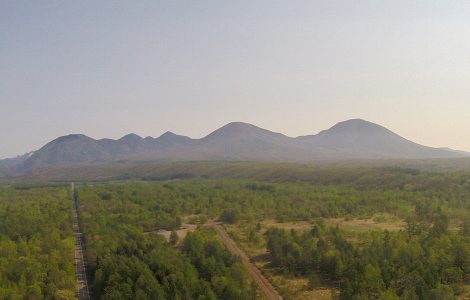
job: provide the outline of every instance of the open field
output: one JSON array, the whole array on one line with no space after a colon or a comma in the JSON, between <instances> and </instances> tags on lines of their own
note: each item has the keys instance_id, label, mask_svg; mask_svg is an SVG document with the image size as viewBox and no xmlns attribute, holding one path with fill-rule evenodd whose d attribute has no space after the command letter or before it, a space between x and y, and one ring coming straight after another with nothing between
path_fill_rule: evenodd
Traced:
<instances>
[{"instance_id":1,"label":"open field","mask_svg":"<svg viewBox=\"0 0 470 300\"><path fill-rule=\"evenodd\" d=\"M369 218L360 219L358 218L353 219L349 218L325 218L323 219L326 225L331 226L338 226L343 230L355 232L366 232L372 230L384 230L395 231L404 229L405 222L396 217L385 214L377 214ZM272 220L266 220L260 221L264 228L274 227L288 229L288 230L292 229L302 231L309 230L313 227L312 223L304 221L292 222L279 222Z\"/></svg>"},{"instance_id":2,"label":"open field","mask_svg":"<svg viewBox=\"0 0 470 300\"><path fill-rule=\"evenodd\" d=\"M371 217L373 218L361 219L335 218L329 218L325 219L325 223L330 226L338 226L342 229L347 231L356 232L367 232L373 230L383 230L394 231L403 230L405 226L405 222L399 218L384 214L378 214Z\"/></svg>"}]
</instances>

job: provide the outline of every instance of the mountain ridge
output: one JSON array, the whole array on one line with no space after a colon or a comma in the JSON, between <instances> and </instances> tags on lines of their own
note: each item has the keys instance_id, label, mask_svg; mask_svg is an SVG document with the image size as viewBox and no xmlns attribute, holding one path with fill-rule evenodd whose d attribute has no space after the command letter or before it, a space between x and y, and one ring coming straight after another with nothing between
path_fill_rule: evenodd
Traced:
<instances>
[{"instance_id":1,"label":"mountain ridge","mask_svg":"<svg viewBox=\"0 0 470 300\"><path fill-rule=\"evenodd\" d=\"M16 169L20 172L27 172L39 168L87 163L106 163L116 161L161 160L174 161L197 160L222 160L233 161L237 160L303 162L321 160L414 159L467 157L470 153L444 148L434 148L418 144L404 138L383 126L361 119L352 119L337 123L331 127L316 134L296 137L291 137L243 122L231 122L217 129L200 139L194 139L168 131L156 138L150 137L143 138L135 133L128 134L118 139L94 139L83 134L71 134L56 138L31 154L14 159L0 160L0 166Z\"/></svg>"}]
</instances>

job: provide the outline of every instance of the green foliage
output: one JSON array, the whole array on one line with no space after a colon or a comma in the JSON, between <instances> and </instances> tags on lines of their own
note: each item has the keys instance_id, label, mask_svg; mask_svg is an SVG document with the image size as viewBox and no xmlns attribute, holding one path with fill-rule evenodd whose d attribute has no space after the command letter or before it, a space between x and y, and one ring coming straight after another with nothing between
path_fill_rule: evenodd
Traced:
<instances>
[{"instance_id":1,"label":"green foliage","mask_svg":"<svg viewBox=\"0 0 470 300\"><path fill-rule=\"evenodd\" d=\"M276 186L272 185L257 183L250 183L246 185L247 188L254 191L264 191L273 192L275 191L275 187Z\"/></svg>"},{"instance_id":2,"label":"green foliage","mask_svg":"<svg viewBox=\"0 0 470 300\"><path fill-rule=\"evenodd\" d=\"M0 188L0 299L75 299L76 286L74 260L74 240L72 230L71 203L69 192L64 188L36 188L22 189Z\"/></svg>"},{"instance_id":3,"label":"green foliage","mask_svg":"<svg viewBox=\"0 0 470 300\"><path fill-rule=\"evenodd\" d=\"M454 299L454 293L460 293L464 278L469 278L470 251L465 249L470 249L470 239L460 234L449 233L447 229L448 221L442 210L438 209L433 214L433 223L424 231L410 235L404 231L394 232L373 232L359 245L349 242L340 228L327 228L317 225L309 232L299 234L295 231L272 228L267 231L268 241L267 247L273 258L273 264L286 272L296 275L306 275L318 273L324 278L337 281L341 284L341 299L407 299Z\"/></svg>"},{"instance_id":4,"label":"green foliage","mask_svg":"<svg viewBox=\"0 0 470 300\"><path fill-rule=\"evenodd\" d=\"M454 291L449 286L441 285L437 285L439 286L431 291L429 299L432 300L455 300L456 298L454 295Z\"/></svg>"},{"instance_id":5,"label":"green foliage","mask_svg":"<svg viewBox=\"0 0 470 300\"><path fill-rule=\"evenodd\" d=\"M171 231L169 238L169 241L171 245L176 245L178 242L179 238L177 233L175 232L177 231Z\"/></svg>"},{"instance_id":6,"label":"green foliage","mask_svg":"<svg viewBox=\"0 0 470 300\"><path fill-rule=\"evenodd\" d=\"M252 298L253 292L253 287L250 287L250 282L246 271L243 266L221 243L211 231L197 231L199 232L189 233L184 242L183 247L183 252L189 257L191 261L196 267L203 279L211 283L211 287L218 299L248 299Z\"/></svg>"},{"instance_id":7,"label":"green foliage","mask_svg":"<svg viewBox=\"0 0 470 300\"><path fill-rule=\"evenodd\" d=\"M308 284L311 289L316 288L320 285L321 281L320 276L315 272L311 272L311 273L308 277Z\"/></svg>"},{"instance_id":8,"label":"green foliage","mask_svg":"<svg viewBox=\"0 0 470 300\"><path fill-rule=\"evenodd\" d=\"M248 233L248 240L252 243L256 245L258 245L260 242L260 237L256 229L257 228L251 228Z\"/></svg>"},{"instance_id":9,"label":"green foliage","mask_svg":"<svg viewBox=\"0 0 470 300\"><path fill-rule=\"evenodd\" d=\"M81 221L83 225L87 247L88 268L94 282L93 287L95 297L105 299L194 299L198 297L202 299L211 299L212 291L204 281L200 280L196 268L182 255L173 249L159 235L143 233L142 228L134 225L137 215L133 215L131 209L125 217L120 214L116 216L114 211L111 207L115 206L114 200L104 202L100 199L87 200L82 193L80 197L81 209ZM103 203L110 209L103 209L94 202ZM169 219L170 223L174 222Z\"/></svg>"},{"instance_id":10,"label":"green foliage","mask_svg":"<svg viewBox=\"0 0 470 300\"><path fill-rule=\"evenodd\" d=\"M167 183L159 185L135 184L100 185L83 187L78 190L81 222L87 246L88 267L94 281L93 287L95 296L100 299L250 299L250 283L246 270L225 248L213 235L206 231L193 233L189 233L183 243L182 253L167 244L156 232L160 229L173 229L170 235L170 244L176 245L178 239L175 230L181 225L181 211L192 210L203 211L203 206L193 199L203 195L187 186L180 186ZM110 200L102 201L102 193L111 194Z\"/></svg>"},{"instance_id":11,"label":"green foliage","mask_svg":"<svg viewBox=\"0 0 470 300\"><path fill-rule=\"evenodd\" d=\"M181 225L181 216L190 215L198 223L200 218L215 219L219 217L225 222L230 223L274 218L280 221L319 220L323 217L350 217L371 216L377 213L387 213L407 219L403 232L371 232L359 245L348 240L346 233L338 228L327 228L323 222L317 221L311 231L304 233L271 229L267 231L268 247L271 254L273 265L280 267L284 273L300 276L318 275L322 281L333 282L340 286L342 299L393 299L397 297L404 299L426 299L437 293L441 293L439 286L449 287L457 294L470 276L470 252L469 237L464 223L459 235L449 230L451 215L454 220L466 219L465 208L469 206L468 202L453 199L470 193L460 189L453 195L441 181L445 193L436 190L432 184L440 181L421 173L399 173L406 177L421 176L419 181L414 181L412 190L386 180L399 180L388 173L394 174L395 170L384 172L385 178L376 177L377 185L371 185L372 179L367 179L367 185L328 185L312 185L300 183L259 183L242 180L181 180L149 183L145 182L102 184L80 188L79 195L82 200L82 217L87 239L89 264L95 270L99 269L101 258L114 253L123 239L130 239L124 232L148 236L159 229L175 230ZM198 246L200 254L208 257L195 259L194 252L183 250L202 280L198 285L208 295L221 296L227 287L227 282L220 267L227 264L214 259L218 254L207 254L203 246ZM248 240L255 245L261 240L260 225L250 227L247 233ZM102 201L102 194L110 194L110 200ZM319 283L312 277L312 286ZM194 242L194 248L204 242Z\"/></svg>"},{"instance_id":12,"label":"green foliage","mask_svg":"<svg viewBox=\"0 0 470 300\"><path fill-rule=\"evenodd\" d=\"M341 299L453 299L470 280L470 181L466 175L454 173L440 174L395 167L298 165L291 164L207 163L156 165L145 164L120 166L119 172L135 174L140 178L159 182L122 182L91 184L78 188L81 221L87 246L87 260L96 299L254 299L257 291L251 286L243 268L207 230L188 235L181 248L170 246L155 234L159 229L174 230L180 228L183 217L192 216L196 225L219 218L228 223L250 222L247 238L252 245L260 243L264 233L259 222L265 218L280 221L309 221L341 217L352 219L386 213L407 221L404 230L397 232L372 232L354 241L340 228L328 228L319 220L308 232L269 229L266 235L273 262L283 273L308 277L311 287L319 286L319 282L341 286ZM58 187L43 188L23 185L16 189L6 188L0 190L0 295L15 299L65 299L73 297L75 288L69 195L65 189ZM73 171L80 176L80 167ZM177 244L174 233L171 242ZM462 227L457 233L454 226Z\"/></svg>"},{"instance_id":13,"label":"green foliage","mask_svg":"<svg viewBox=\"0 0 470 300\"><path fill-rule=\"evenodd\" d=\"M147 183L142 182L105 184L81 187L78 194L95 204L98 210L111 210L113 217L118 217L130 224L142 226L146 232L158 229L174 230L181 225L181 215L198 215L196 223L203 223L205 218L214 219L219 218L226 223L233 223L245 220L273 218L279 221L289 221L310 220L323 217L371 216L375 213L389 213L404 218L412 213L416 203L421 202L432 206L448 204L448 194L434 194L433 203L428 203L427 192L409 192L399 189L364 189L346 185L315 185L299 183L282 183L270 184L270 188L246 188L250 183L245 180L180 180L174 181ZM102 201L103 195L107 195L111 200ZM263 186L260 182L256 186Z\"/></svg>"},{"instance_id":14,"label":"green foliage","mask_svg":"<svg viewBox=\"0 0 470 300\"><path fill-rule=\"evenodd\" d=\"M378 298L380 300L399 300L400 298L401 297L397 296L395 292L391 290L386 290L382 292Z\"/></svg>"},{"instance_id":15,"label":"green foliage","mask_svg":"<svg viewBox=\"0 0 470 300\"><path fill-rule=\"evenodd\" d=\"M99 257L99 262L95 269L94 287L95 295L99 298L110 299L190 299L200 295L205 296L210 295L210 291L204 291L204 283L199 280L197 272L189 262L177 252L171 249L160 237L142 235L129 229L125 240L116 241L117 248L108 249L109 254L103 257Z\"/></svg>"},{"instance_id":16,"label":"green foliage","mask_svg":"<svg viewBox=\"0 0 470 300\"><path fill-rule=\"evenodd\" d=\"M221 217L220 216L221 221L225 222L226 223L233 224L237 223L240 218L240 214L238 210L234 209L227 209L223 211Z\"/></svg>"}]
</instances>

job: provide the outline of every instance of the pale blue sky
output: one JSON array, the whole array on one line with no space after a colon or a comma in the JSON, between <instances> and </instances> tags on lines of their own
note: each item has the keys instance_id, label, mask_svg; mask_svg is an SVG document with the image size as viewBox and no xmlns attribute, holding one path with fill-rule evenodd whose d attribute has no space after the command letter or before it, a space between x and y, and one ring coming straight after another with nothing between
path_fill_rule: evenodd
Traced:
<instances>
[{"instance_id":1,"label":"pale blue sky","mask_svg":"<svg viewBox=\"0 0 470 300\"><path fill-rule=\"evenodd\" d=\"M426 145L470 150L470 1L182 1L32 1L2 0L0 7L0 158L24 153L36 149L57 136L72 133L83 133L95 138L117 138L131 131L143 136L158 136L168 130L193 137L201 137L230 121L243 121L292 136L315 133L345 119L362 118L384 125L405 137Z\"/></svg>"}]
</instances>

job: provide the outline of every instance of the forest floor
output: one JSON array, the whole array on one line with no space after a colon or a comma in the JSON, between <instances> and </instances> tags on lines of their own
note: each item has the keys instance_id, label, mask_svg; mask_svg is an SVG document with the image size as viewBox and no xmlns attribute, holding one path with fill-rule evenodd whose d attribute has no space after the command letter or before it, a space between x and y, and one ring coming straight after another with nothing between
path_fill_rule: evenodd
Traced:
<instances>
[{"instance_id":1,"label":"forest floor","mask_svg":"<svg viewBox=\"0 0 470 300\"><path fill-rule=\"evenodd\" d=\"M463 295L457 296L457 299L462 300L470 300L470 285L465 285L463 289L464 290L462 294Z\"/></svg>"}]
</instances>

